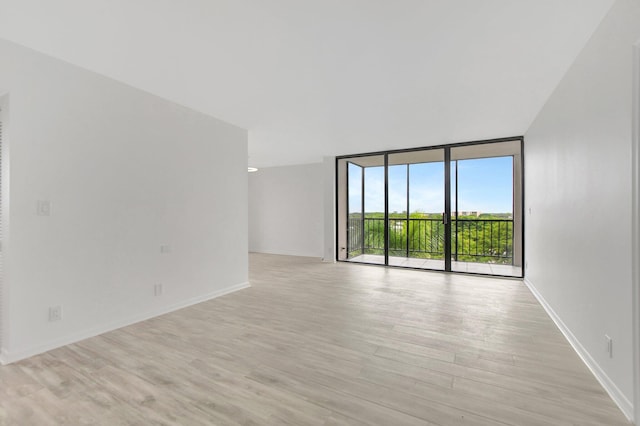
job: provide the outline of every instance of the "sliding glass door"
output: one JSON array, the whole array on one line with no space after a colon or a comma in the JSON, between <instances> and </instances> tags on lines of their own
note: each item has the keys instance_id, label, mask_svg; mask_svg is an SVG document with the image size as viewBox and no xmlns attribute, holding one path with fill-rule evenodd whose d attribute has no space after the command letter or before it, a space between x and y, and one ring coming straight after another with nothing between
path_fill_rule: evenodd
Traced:
<instances>
[{"instance_id":1,"label":"sliding glass door","mask_svg":"<svg viewBox=\"0 0 640 426\"><path fill-rule=\"evenodd\" d=\"M522 179L521 138L496 142L465 144L415 150L395 151L370 155L343 157L337 159L337 178L338 260L403 267L508 276L522 276Z\"/></svg>"},{"instance_id":2,"label":"sliding glass door","mask_svg":"<svg viewBox=\"0 0 640 426\"><path fill-rule=\"evenodd\" d=\"M452 272L469 272L505 276L522 276L522 191L521 142L517 140L488 144L469 145L451 148L451 222L452 232L451 248Z\"/></svg>"}]
</instances>

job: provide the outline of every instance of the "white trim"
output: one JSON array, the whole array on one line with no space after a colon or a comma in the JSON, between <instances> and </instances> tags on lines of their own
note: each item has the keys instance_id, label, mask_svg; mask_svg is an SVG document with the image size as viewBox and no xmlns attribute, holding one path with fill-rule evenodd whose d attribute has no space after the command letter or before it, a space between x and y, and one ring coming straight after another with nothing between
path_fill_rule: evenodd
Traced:
<instances>
[{"instance_id":1,"label":"white trim","mask_svg":"<svg viewBox=\"0 0 640 426\"><path fill-rule=\"evenodd\" d=\"M1 201L2 219L0 224L2 237L0 243L1 244L2 268L0 280L0 291L2 294L0 298L0 332L1 336L0 341L0 364L6 356L6 348L10 339L10 313L11 307L9 302L10 298L9 268L7 262L10 245L10 230L9 226L10 198L10 125L10 97L9 92L0 90L0 108L2 108L0 115L2 122L3 129L1 152L0 158L2 162L0 169L2 175L0 179L2 197Z\"/></svg>"},{"instance_id":2,"label":"white trim","mask_svg":"<svg viewBox=\"0 0 640 426\"><path fill-rule=\"evenodd\" d=\"M542 296L528 278L524 278L524 283L536 298L576 352L598 381L621 410L630 422L633 417L633 405L608 376L578 340Z\"/></svg>"},{"instance_id":3,"label":"white trim","mask_svg":"<svg viewBox=\"0 0 640 426\"><path fill-rule=\"evenodd\" d=\"M334 263L336 260L335 249L336 245L335 238L335 220L336 216L335 201L335 156L325 156L323 159L322 171L323 177L323 210L324 214L323 229L323 262Z\"/></svg>"},{"instance_id":4,"label":"white trim","mask_svg":"<svg viewBox=\"0 0 640 426\"><path fill-rule=\"evenodd\" d=\"M640 40L635 45L633 51L633 87L632 94L633 98L632 119L632 210L632 290L633 322L633 356L635 424L640 426L640 203L640 78Z\"/></svg>"},{"instance_id":5,"label":"white trim","mask_svg":"<svg viewBox=\"0 0 640 426\"><path fill-rule=\"evenodd\" d=\"M159 309L155 309L142 314L136 315L126 319L117 321L93 328L58 339L24 350L14 353L7 351L0 352L0 363L4 365L28 358L35 355L67 345L133 324L200 303L240 290L250 287L249 281L179 302Z\"/></svg>"}]
</instances>

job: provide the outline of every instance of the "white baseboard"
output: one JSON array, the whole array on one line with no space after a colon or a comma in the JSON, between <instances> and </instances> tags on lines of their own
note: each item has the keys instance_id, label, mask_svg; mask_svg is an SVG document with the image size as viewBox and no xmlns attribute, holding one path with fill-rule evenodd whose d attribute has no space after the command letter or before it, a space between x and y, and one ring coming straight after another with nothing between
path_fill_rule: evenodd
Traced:
<instances>
[{"instance_id":1,"label":"white baseboard","mask_svg":"<svg viewBox=\"0 0 640 426\"><path fill-rule=\"evenodd\" d=\"M88 329L77 333L47 342L41 345L16 352L10 352L3 349L0 353L0 364L4 365L15 362L64 346L92 337L130 325L203 302L240 290L250 287L249 281L182 301L157 309L156 309L124 319Z\"/></svg>"},{"instance_id":2,"label":"white baseboard","mask_svg":"<svg viewBox=\"0 0 640 426\"><path fill-rule=\"evenodd\" d=\"M524 283L536 298L573 348L598 381L600 383L630 422L632 421L634 414L633 405L608 376L579 341L538 291L528 278L524 278Z\"/></svg>"}]
</instances>

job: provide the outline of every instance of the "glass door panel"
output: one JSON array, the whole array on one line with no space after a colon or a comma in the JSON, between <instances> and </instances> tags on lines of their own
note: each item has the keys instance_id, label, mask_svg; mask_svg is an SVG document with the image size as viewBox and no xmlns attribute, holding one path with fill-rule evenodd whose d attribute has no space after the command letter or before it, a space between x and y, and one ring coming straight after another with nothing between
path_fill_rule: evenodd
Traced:
<instances>
[{"instance_id":1,"label":"glass door panel","mask_svg":"<svg viewBox=\"0 0 640 426\"><path fill-rule=\"evenodd\" d=\"M385 264L386 243L385 224L385 155L380 155L354 157L338 161L338 178L346 181L346 189L339 185L338 192L338 259L362 263Z\"/></svg>"},{"instance_id":2,"label":"glass door panel","mask_svg":"<svg viewBox=\"0 0 640 426\"><path fill-rule=\"evenodd\" d=\"M444 169L444 149L425 150L390 154L388 158L389 167L389 265L415 268L443 270L445 266L445 226L443 222L444 202Z\"/></svg>"},{"instance_id":3,"label":"glass door panel","mask_svg":"<svg viewBox=\"0 0 640 426\"><path fill-rule=\"evenodd\" d=\"M522 253L521 240L515 236L521 234L521 221L519 217L521 205L520 141L507 142L451 148L451 270L457 272L467 272L506 276L522 276Z\"/></svg>"}]
</instances>

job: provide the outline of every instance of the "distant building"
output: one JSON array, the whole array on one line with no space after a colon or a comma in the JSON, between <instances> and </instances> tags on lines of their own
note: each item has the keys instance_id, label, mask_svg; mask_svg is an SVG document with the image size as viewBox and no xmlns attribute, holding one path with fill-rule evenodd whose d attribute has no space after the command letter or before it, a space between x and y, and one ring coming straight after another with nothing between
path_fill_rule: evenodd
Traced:
<instances>
[{"instance_id":1,"label":"distant building","mask_svg":"<svg viewBox=\"0 0 640 426\"><path fill-rule=\"evenodd\" d=\"M461 211L459 212L453 212L451 213L452 217L455 217L457 213L458 216L473 216L478 217L483 213L479 211Z\"/></svg>"}]
</instances>

